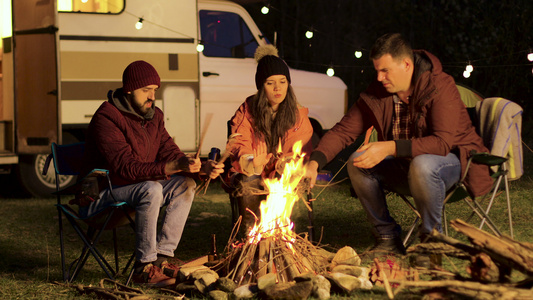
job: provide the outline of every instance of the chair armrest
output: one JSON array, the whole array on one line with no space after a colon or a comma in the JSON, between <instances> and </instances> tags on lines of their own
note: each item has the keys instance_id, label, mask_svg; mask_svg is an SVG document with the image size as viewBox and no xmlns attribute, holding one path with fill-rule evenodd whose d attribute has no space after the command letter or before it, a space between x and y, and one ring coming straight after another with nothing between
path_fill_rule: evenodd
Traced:
<instances>
[{"instance_id":1,"label":"chair armrest","mask_svg":"<svg viewBox=\"0 0 533 300\"><path fill-rule=\"evenodd\" d=\"M497 166L507 161L507 158L490 154L485 152L480 152L482 153L474 153L472 158L473 162L489 166Z\"/></svg>"}]
</instances>

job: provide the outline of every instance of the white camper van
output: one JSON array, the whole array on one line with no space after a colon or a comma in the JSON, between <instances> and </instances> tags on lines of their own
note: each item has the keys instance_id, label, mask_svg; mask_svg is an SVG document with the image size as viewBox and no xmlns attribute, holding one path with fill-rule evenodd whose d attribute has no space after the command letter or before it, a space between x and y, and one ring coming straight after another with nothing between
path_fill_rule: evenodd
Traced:
<instances>
[{"instance_id":1,"label":"white camper van","mask_svg":"<svg viewBox=\"0 0 533 300\"><path fill-rule=\"evenodd\" d=\"M48 195L55 187L54 171L45 176L41 174L45 159L52 142L67 143L83 140L85 130L93 114L106 97L108 91L120 87L122 72L130 62L141 59L150 62L162 77L156 105L165 112L167 129L181 149L187 152L196 152L203 134L201 153L205 157L212 147L224 148L227 135L227 122L246 97L256 92L254 80L256 65L253 55L257 46L269 43L244 8L231 1L199 0L66 0L49 1L29 0L0 0L5 8L8 1L12 8L13 29L3 34L2 65L2 96L0 100L0 168L5 173L16 171L24 188L36 196ZM347 86L338 78L315 73L291 69L292 84L300 103L308 108L316 134L332 127L344 114L347 103ZM63 184L68 184L71 179L65 176ZM203 46L202 53L197 50L198 46Z\"/></svg>"}]
</instances>

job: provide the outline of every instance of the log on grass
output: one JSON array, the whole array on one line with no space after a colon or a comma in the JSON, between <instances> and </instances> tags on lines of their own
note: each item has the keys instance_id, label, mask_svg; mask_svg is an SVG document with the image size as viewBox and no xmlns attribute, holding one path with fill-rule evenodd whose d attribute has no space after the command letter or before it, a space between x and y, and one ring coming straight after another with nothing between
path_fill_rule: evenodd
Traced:
<instances>
[{"instance_id":1,"label":"log on grass","mask_svg":"<svg viewBox=\"0 0 533 300\"><path fill-rule=\"evenodd\" d=\"M486 284L477 282L473 282L453 280L431 281L395 281L391 280L391 283L398 283L399 285L394 294L396 295L403 290L410 288L433 289L439 289L437 290L445 289L452 292L477 299L525 299L533 299L533 290L527 289L522 289L510 286L495 284Z\"/></svg>"},{"instance_id":2,"label":"log on grass","mask_svg":"<svg viewBox=\"0 0 533 300\"><path fill-rule=\"evenodd\" d=\"M501 264L520 271L530 276L533 276L533 245L516 241L508 237L497 237L485 231L479 229L461 220L458 219L451 221L451 226L457 231L466 235L474 245L478 246L481 250L489 255L497 262Z\"/></svg>"}]
</instances>

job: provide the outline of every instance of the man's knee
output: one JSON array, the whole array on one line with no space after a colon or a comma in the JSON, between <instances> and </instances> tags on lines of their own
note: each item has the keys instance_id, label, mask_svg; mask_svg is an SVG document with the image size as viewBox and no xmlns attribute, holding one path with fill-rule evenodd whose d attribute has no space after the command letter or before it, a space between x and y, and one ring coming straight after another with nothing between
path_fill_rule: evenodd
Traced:
<instances>
[{"instance_id":1,"label":"man's knee","mask_svg":"<svg viewBox=\"0 0 533 300\"><path fill-rule=\"evenodd\" d=\"M352 177L356 176L361 173L360 172L361 170L357 167L353 166L353 160L363 154L365 152L359 152L355 151L357 152L353 152L348 159L347 166L348 175L352 178Z\"/></svg>"},{"instance_id":2,"label":"man's knee","mask_svg":"<svg viewBox=\"0 0 533 300\"><path fill-rule=\"evenodd\" d=\"M196 182L193 178L187 177L185 177L185 184L188 190L195 190L196 188Z\"/></svg>"},{"instance_id":3,"label":"man's knee","mask_svg":"<svg viewBox=\"0 0 533 300\"><path fill-rule=\"evenodd\" d=\"M136 206L138 205L147 204L152 205L156 205L156 206L161 204L163 200L162 192L163 188L159 182L155 181L145 181L137 184L137 193L133 195L133 199L136 199Z\"/></svg>"},{"instance_id":4,"label":"man's knee","mask_svg":"<svg viewBox=\"0 0 533 300\"><path fill-rule=\"evenodd\" d=\"M434 176L437 174L437 170L433 163L431 157L425 155L415 156L411 162L409 170L409 177L413 179L426 179Z\"/></svg>"}]
</instances>

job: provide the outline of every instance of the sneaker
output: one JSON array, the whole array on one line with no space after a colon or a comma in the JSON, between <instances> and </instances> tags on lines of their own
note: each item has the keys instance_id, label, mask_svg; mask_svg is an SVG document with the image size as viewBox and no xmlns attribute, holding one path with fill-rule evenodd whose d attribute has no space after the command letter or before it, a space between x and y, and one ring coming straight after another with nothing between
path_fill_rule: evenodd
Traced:
<instances>
[{"instance_id":1,"label":"sneaker","mask_svg":"<svg viewBox=\"0 0 533 300\"><path fill-rule=\"evenodd\" d=\"M132 281L136 283L154 287L167 287L176 283L176 279L165 275L160 268L150 263L146 265L143 269L141 273L133 273Z\"/></svg>"},{"instance_id":2,"label":"sneaker","mask_svg":"<svg viewBox=\"0 0 533 300\"><path fill-rule=\"evenodd\" d=\"M172 278L176 278L178 277L178 273L180 269L180 267L165 260L161 264L161 269L164 275L165 275Z\"/></svg>"},{"instance_id":3,"label":"sneaker","mask_svg":"<svg viewBox=\"0 0 533 300\"><path fill-rule=\"evenodd\" d=\"M399 236L393 238L377 238L376 243L369 251L370 254L375 257L380 256L393 254L400 255L406 255L406 250Z\"/></svg>"}]
</instances>

